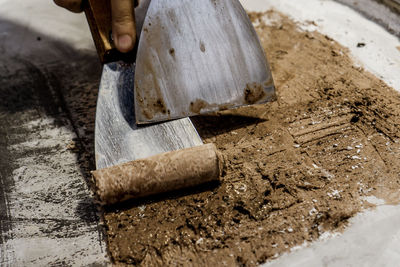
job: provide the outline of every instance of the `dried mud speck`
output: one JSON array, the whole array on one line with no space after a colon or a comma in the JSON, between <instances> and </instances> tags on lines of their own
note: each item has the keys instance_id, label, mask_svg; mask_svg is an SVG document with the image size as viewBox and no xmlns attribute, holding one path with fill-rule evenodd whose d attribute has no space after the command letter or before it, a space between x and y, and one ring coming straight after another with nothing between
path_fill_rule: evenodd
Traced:
<instances>
[{"instance_id":1,"label":"dried mud speck","mask_svg":"<svg viewBox=\"0 0 400 267\"><path fill-rule=\"evenodd\" d=\"M400 183L400 95L371 74L353 65L347 50L328 37L316 32L303 32L289 19L273 11L263 14L250 14L251 19L259 25L256 29L270 62L277 93L277 102L220 112L219 116L196 117L193 121L204 141L214 143L225 154L227 167L219 185L181 193L172 193L166 197L155 200L129 203L114 208L105 213L109 251L114 262L119 265L137 264L145 266L161 265L226 266L255 266L307 241L316 240L324 231L341 231L349 218L362 209L372 206L362 200L365 196L374 195L390 203L399 201ZM275 17L272 25L263 24L262 16Z\"/></svg>"},{"instance_id":2,"label":"dried mud speck","mask_svg":"<svg viewBox=\"0 0 400 267\"><path fill-rule=\"evenodd\" d=\"M209 107L209 105L206 101L199 99L198 99L195 101L190 103L190 108L189 106L190 111L196 114L200 114L201 110L205 108Z\"/></svg>"},{"instance_id":3,"label":"dried mud speck","mask_svg":"<svg viewBox=\"0 0 400 267\"><path fill-rule=\"evenodd\" d=\"M244 90L244 94L245 102L248 104L253 104L261 100L265 95L265 93L262 85L257 83L253 83L251 84L247 84L246 88Z\"/></svg>"}]
</instances>

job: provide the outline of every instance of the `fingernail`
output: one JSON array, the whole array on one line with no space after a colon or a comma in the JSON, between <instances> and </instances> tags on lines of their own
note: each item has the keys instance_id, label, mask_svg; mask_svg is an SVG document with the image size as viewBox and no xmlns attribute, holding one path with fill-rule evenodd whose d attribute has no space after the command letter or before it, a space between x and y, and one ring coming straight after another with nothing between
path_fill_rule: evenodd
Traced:
<instances>
[{"instance_id":1,"label":"fingernail","mask_svg":"<svg viewBox=\"0 0 400 267\"><path fill-rule=\"evenodd\" d=\"M132 37L127 34L122 35L118 36L118 40L117 44L118 48L121 52L128 52L132 47Z\"/></svg>"}]
</instances>

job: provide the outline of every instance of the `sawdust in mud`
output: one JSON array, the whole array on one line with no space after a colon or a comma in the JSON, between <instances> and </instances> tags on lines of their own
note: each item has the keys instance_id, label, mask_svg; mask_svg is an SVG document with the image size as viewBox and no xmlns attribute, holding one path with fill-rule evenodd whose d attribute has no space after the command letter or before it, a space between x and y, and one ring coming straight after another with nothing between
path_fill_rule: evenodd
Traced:
<instances>
[{"instance_id":1,"label":"sawdust in mud","mask_svg":"<svg viewBox=\"0 0 400 267\"><path fill-rule=\"evenodd\" d=\"M253 266L271 259L295 246L317 239L326 231L341 231L353 214L372 205L363 200L368 196L373 195L390 203L398 202L400 185L400 95L376 77L353 64L347 50L328 37L316 32L303 32L289 19L272 11L264 14L250 14L270 62L277 90L278 101L269 104L252 106L231 111L225 111L215 116L193 118L195 125L205 142L213 142L225 155L229 164L220 184L184 194L136 203L128 203L105 212L109 251L114 262L119 265L129 264L154 265L234 266L239 265ZM274 23L264 23L265 18Z\"/></svg>"}]
</instances>

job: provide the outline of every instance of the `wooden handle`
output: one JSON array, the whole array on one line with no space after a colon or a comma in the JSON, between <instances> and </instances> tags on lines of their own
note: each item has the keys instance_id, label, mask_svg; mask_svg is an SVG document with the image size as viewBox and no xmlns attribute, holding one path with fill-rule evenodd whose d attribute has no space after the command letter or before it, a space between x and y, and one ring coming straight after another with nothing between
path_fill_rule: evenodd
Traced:
<instances>
[{"instance_id":1,"label":"wooden handle","mask_svg":"<svg viewBox=\"0 0 400 267\"><path fill-rule=\"evenodd\" d=\"M110 0L86 0L85 3L84 9L86 16L99 57L102 63L106 63L110 55L115 48L111 40L111 7Z\"/></svg>"},{"instance_id":2,"label":"wooden handle","mask_svg":"<svg viewBox=\"0 0 400 267\"><path fill-rule=\"evenodd\" d=\"M86 0L84 4L84 9L86 16L96 48L97 52L102 63L106 63L115 61L120 60L130 61L134 60L135 51L125 54L118 51L113 43L111 36L112 36L111 15L111 0Z\"/></svg>"}]
</instances>

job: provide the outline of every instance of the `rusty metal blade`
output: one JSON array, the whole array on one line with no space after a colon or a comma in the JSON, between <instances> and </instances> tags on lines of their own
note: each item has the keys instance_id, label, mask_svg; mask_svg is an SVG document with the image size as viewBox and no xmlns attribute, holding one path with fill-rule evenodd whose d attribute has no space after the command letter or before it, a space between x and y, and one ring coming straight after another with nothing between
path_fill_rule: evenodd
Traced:
<instances>
[{"instance_id":1,"label":"rusty metal blade","mask_svg":"<svg viewBox=\"0 0 400 267\"><path fill-rule=\"evenodd\" d=\"M265 102L276 98L271 73L265 55L255 31L246 13L238 0L193 1L189 0L152 0L149 7L143 26L138 49L135 82L135 97L136 119L139 124L168 120L246 105Z\"/></svg>"}]
</instances>

